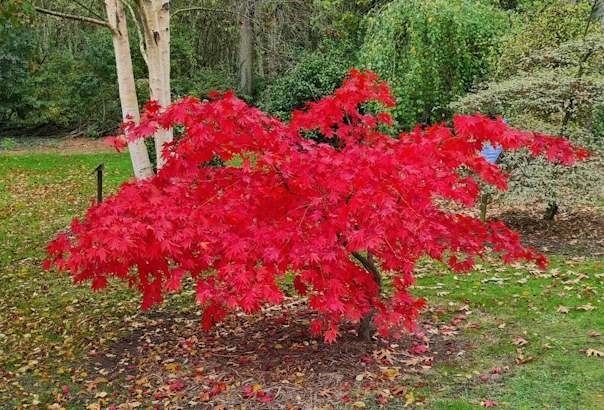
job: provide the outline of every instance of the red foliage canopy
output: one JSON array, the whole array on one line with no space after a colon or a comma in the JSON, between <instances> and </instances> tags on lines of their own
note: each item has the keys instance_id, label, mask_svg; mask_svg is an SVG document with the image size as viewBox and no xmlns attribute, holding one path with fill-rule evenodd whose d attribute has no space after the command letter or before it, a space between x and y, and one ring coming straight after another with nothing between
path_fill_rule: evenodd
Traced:
<instances>
[{"instance_id":1,"label":"red foliage canopy","mask_svg":"<svg viewBox=\"0 0 604 410\"><path fill-rule=\"evenodd\" d=\"M237 307L252 313L266 303L277 304L284 298L277 282L284 275L292 275L296 291L309 298L309 307L320 314L310 327L315 334L323 333L326 341L336 340L340 321L357 322L375 308L374 322L383 334L396 334L404 328L411 330L424 301L408 294L416 261L424 255L443 261L456 271L468 270L486 251L496 252L506 263L524 258L545 266L546 258L522 246L518 235L500 222L484 222L445 206L449 200L469 208L475 204L480 190L476 178L505 190L507 176L479 155L484 143L499 144L508 150L528 147L535 155L544 154L551 160L567 164L587 155L564 140L509 128L501 119L492 120L480 115L454 117L454 130L441 125L416 129L395 139L380 131L392 123L388 113L368 114L362 105L373 100L388 106L395 105L387 86L372 73L352 70L349 77L335 93L294 113L288 125L246 104L231 94L212 95L209 102L187 97L162 112L156 103L149 103L139 125L126 124L128 139L150 137L158 127L183 129L181 139L163 150L168 162L156 177L124 184L118 194L89 209L82 221L74 219L69 234L63 233L49 245L47 265L71 272L75 282L91 281L93 290L105 287L110 276L125 280L143 293L142 309L161 302L164 292L178 290L185 275L191 275L197 287L197 300L204 310L203 325L207 328ZM371 275L350 257L353 252L370 252L379 262L382 271L392 272L393 296L383 297ZM217 157L225 161L240 159L238 165L212 166L207 163ZM328 145L304 137L312 131L332 140Z\"/></svg>"}]
</instances>

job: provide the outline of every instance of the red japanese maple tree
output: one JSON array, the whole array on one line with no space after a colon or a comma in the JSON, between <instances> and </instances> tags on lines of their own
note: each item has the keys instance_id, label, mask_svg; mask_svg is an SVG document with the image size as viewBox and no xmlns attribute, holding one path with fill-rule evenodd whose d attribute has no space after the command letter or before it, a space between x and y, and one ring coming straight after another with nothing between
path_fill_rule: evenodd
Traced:
<instances>
[{"instance_id":1,"label":"red japanese maple tree","mask_svg":"<svg viewBox=\"0 0 604 410\"><path fill-rule=\"evenodd\" d=\"M363 104L377 101L388 107L395 105L387 86L372 73L354 70L336 93L293 113L287 124L245 104L230 93L212 95L210 102L188 97L162 111L157 103L149 103L139 125L125 124L127 139L150 137L158 127L183 129L179 141L164 148L167 163L155 177L124 184L116 195L89 209L83 220L74 219L69 232L60 234L48 247L47 268L53 266L71 273L75 282L91 281L93 290L103 288L111 277L123 279L143 293L142 309L161 302L163 293L178 290L186 274L196 282L197 299L203 310L203 325L207 328L237 307L247 312L255 312L264 304L279 304L284 297L277 280L284 275L292 277L296 291L308 298L310 309L319 312L310 329L330 342L337 338L341 321L363 322L365 331L371 318L380 333L398 335L402 329L411 330L424 302L409 293L416 261L424 256L443 261L456 271L470 270L476 258L492 251L507 262L523 259L546 265L546 258L521 245L519 235L500 222L483 222L458 210L474 206L479 192L477 178L505 190L507 175L479 155L484 143L498 144L508 150L524 147L567 165L588 154L561 139L510 128L500 119L492 120L480 115L454 117L454 129L441 125L417 129L394 138L381 131L392 123L388 113L370 114ZM390 297L380 293L381 273L387 273L392 279ZM329 144L307 138L309 133L320 134ZM215 158L226 161L226 165L211 166ZM122 143L126 136L113 140Z\"/></svg>"}]
</instances>

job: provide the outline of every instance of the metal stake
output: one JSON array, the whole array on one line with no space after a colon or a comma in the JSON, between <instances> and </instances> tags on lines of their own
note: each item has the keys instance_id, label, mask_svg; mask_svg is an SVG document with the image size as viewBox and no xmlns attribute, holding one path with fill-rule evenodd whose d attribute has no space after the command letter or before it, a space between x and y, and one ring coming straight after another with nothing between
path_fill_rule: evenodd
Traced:
<instances>
[{"instance_id":1,"label":"metal stake","mask_svg":"<svg viewBox=\"0 0 604 410\"><path fill-rule=\"evenodd\" d=\"M97 176L97 205L100 205L103 201L103 179L104 163L102 163L97 166L93 172L93 173L96 172Z\"/></svg>"}]
</instances>

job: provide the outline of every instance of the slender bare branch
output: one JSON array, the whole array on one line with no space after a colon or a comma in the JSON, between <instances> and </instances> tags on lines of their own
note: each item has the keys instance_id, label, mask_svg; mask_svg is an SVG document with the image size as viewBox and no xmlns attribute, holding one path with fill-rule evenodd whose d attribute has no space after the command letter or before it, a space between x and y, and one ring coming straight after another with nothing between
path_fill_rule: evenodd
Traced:
<instances>
[{"instance_id":1,"label":"slender bare branch","mask_svg":"<svg viewBox=\"0 0 604 410\"><path fill-rule=\"evenodd\" d=\"M84 4L79 0L73 0L75 3L96 17L102 20L103 20L103 17L94 10L91 7Z\"/></svg>"},{"instance_id":2,"label":"slender bare branch","mask_svg":"<svg viewBox=\"0 0 604 410\"><path fill-rule=\"evenodd\" d=\"M111 26L108 21L98 19L84 16L70 14L52 10L46 9L36 6L34 6L35 10L41 13L57 17L79 21L97 25L113 30Z\"/></svg>"}]
</instances>

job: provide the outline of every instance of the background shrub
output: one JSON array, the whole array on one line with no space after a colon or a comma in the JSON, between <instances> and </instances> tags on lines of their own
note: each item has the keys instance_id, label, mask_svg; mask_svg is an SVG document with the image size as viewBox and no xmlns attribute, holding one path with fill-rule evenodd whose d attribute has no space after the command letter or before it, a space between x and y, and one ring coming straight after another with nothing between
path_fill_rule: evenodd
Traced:
<instances>
[{"instance_id":1,"label":"background shrub","mask_svg":"<svg viewBox=\"0 0 604 410\"><path fill-rule=\"evenodd\" d=\"M361 65L375 71L390 83L396 97L398 106L393 113L401 128L411 128L417 123L430 123L441 120L449 114L448 105L452 100L468 91L475 82L486 79L490 69L489 59L498 39L508 28L506 13L487 4L466 0L395 0L371 13L366 21L367 31L360 57Z\"/></svg>"},{"instance_id":2,"label":"background shrub","mask_svg":"<svg viewBox=\"0 0 604 410\"><path fill-rule=\"evenodd\" d=\"M541 14L516 20L517 25L501 45L503 49L495 78L481 85L472 93L451 104L451 110L459 112L479 112L503 115L512 126L563 136L591 150L593 155L589 160L570 168L549 164L542 160L530 158L527 152L507 153L502 157L502 164L512 175L509 192L500 195L500 200L529 202L540 201L545 203L571 205L593 202L604 195L604 162L601 154L604 147L602 106L604 102L604 37L601 26L592 22L588 27L589 15L584 4L570 5L563 3L547 5ZM557 37L550 31L559 29Z\"/></svg>"},{"instance_id":3,"label":"background shrub","mask_svg":"<svg viewBox=\"0 0 604 410\"><path fill-rule=\"evenodd\" d=\"M316 51L304 53L297 64L285 73L281 78L277 79L262 92L258 100L258 105L264 110L283 119L287 119L293 109L302 108L307 101L315 101L331 93L339 86L351 67L355 65L354 54L350 45L342 46L336 46L332 44L326 44Z\"/></svg>"}]
</instances>

